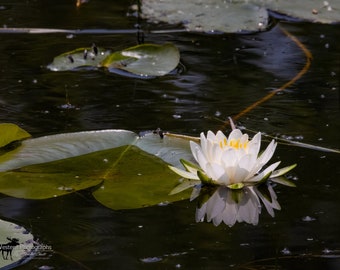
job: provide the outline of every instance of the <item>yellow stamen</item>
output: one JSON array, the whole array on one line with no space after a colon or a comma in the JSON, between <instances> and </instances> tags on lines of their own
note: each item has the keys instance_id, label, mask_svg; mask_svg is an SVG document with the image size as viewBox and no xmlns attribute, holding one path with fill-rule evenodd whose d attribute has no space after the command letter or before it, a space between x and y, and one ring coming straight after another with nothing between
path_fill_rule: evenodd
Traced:
<instances>
[{"instance_id":1,"label":"yellow stamen","mask_svg":"<svg viewBox=\"0 0 340 270\"><path fill-rule=\"evenodd\" d=\"M243 143L240 142L240 139L237 140L233 139L228 142L226 138L222 139L224 140L219 141L219 145L221 149L222 149L227 146L232 147L236 149L242 149L240 148L246 149L248 145L248 141L246 141Z\"/></svg>"}]
</instances>

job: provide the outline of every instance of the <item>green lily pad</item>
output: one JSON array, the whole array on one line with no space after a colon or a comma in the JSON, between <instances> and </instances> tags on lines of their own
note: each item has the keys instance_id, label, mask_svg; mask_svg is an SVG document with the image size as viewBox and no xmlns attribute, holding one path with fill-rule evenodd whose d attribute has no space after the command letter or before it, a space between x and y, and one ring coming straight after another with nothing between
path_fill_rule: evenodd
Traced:
<instances>
[{"instance_id":1,"label":"green lily pad","mask_svg":"<svg viewBox=\"0 0 340 270\"><path fill-rule=\"evenodd\" d=\"M25 139L31 136L30 134L16 125L11 123L1 123L0 126L0 148L5 146L12 142Z\"/></svg>"},{"instance_id":2,"label":"green lily pad","mask_svg":"<svg viewBox=\"0 0 340 270\"><path fill-rule=\"evenodd\" d=\"M177 0L165 0L161 1L155 0L143 0L141 7L143 17L152 23L156 23L163 22L171 24L182 24L188 31L199 32L211 32L209 33L219 32L234 33L244 31L249 32L254 32L266 30L269 26L269 10L291 17L313 22L326 23L340 23L340 1L301 0L239 0L235 1L213 0L194 1L192 0L185 1Z\"/></svg>"},{"instance_id":3,"label":"green lily pad","mask_svg":"<svg viewBox=\"0 0 340 270\"><path fill-rule=\"evenodd\" d=\"M102 186L93 192L94 198L107 207L114 209L124 209L137 208L155 205L161 205L180 200L189 198L191 191L175 195L168 194L178 182L178 175L169 170L164 162L158 158L142 151L134 145L127 148L123 157L115 162L115 166L106 171L105 180Z\"/></svg>"},{"instance_id":4,"label":"green lily pad","mask_svg":"<svg viewBox=\"0 0 340 270\"><path fill-rule=\"evenodd\" d=\"M285 15L307 21L330 24L340 22L340 1L331 1L309 0L298 0L300 1L290 0L253 0L254 3L260 5L264 5L268 10L272 10Z\"/></svg>"},{"instance_id":5,"label":"green lily pad","mask_svg":"<svg viewBox=\"0 0 340 270\"><path fill-rule=\"evenodd\" d=\"M112 53L108 50L101 48L94 47L90 48L81 48L68 52L62 54L54 58L53 62L46 67L53 71L58 71L73 70L80 67L105 67L109 69L109 71L121 74L124 74L118 71L124 71L140 77L147 77L162 76L169 73L176 68L180 60L180 54L177 47L170 43L167 43L162 45L152 44L142 44L120 51Z\"/></svg>"},{"instance_id":6,"label":"green lily pad","mask_svg":"<svg viewBox=\"0 0 340 270\"><path fill-rule=\"evenodd\" d=\"M190 197L185 193L170 197L169 192L177 185L179 177L168 168L169 163L178 167L180 163L180 156L190 160L191 154L187 140L165 135L161 138L157 133L149 132L140 137L133 132L124 130L103 130L54 135L25 140L19 147L0 156L0 192L15 197L30 199L44 199L64 195L81 190L91 188L96 188L93 195L102 204L113 209L119 209L136 208L175 201Z\"/></svg>"},{"instance_id":7,"label":"green lily pad","mask_svg":"<svg viewBox=\"0 0 340 270\"><path fill-rule=\"evenodd\" d=\"M47 68L53 71L60 71L73 70L80 67L100 67L100 63L112 52L103 48L92 46L94 47L80 48L62 54L54 58L52 63L47 66Z\"/></svg>"},{"instance_id":8,"label":"green lily pad","mask_svg":"<svg viewBox=\"0 0 340 270\"><path fill-rule=\"evenodd\" d=\"M101 203L106 206L113 209L121 209L136 208L175 201L189 197L189 194L181 194L177 196L170 196L169 191L178 183L178 176L170 171L162 160L154 156L144 152L135 146L128 145L102 151L98 151L88 154L41 164L33 165L21 168L14 171L0 173L0 189L2 193L10 196L29 199L43 199L55 197L67 194L92 187L100 186L93 193L94 197Z\"/></svg>"},{"instance_id":9,"label":"green lily pad","mask_svg":"<svg viewBox=\"0 0 340 270\"><path fill-rule=\"evenodd\" d=\"M114 71L114 69L118 69L126 71L139 76L162 76L169 73L176 68L179 63L180 59L180 55L179 51L177 47L170 43L166 43L162 45L152 44L144 44L140 45L117 52L111 54L102 61L101 65L110 69L108 70Z\"/></svg>"},{"instance_id":10,"label":"green lily pad","mask_svg":"<svg viewBox=\"0 0 340 270\"><path fill-rule=\"evenodd\" d=\"M139 138L134 132L123 130L100 130L98 131L90 131L52 135L36 138L28 139L22 142L21 146L0 156L0 172L2 172L17 169L25 166L49 162L53 161L82 155L97 151L108 149L125 145L133 144Z\"/></svg>"},{"instance_id":11,"label":"green lily pad","mask_svg":"<svg viewBox=\"0 0 340 270\"><path fill-rule=\"evenodd\" d=\"M262 31L267 29L268 25L268 13L265 8L242 1L226 1L216 0L194 1L170 0L159 1L157 0L143 0L141 8L143 17L152 23L165 22L171 24L182 24L188 31L197 32L208 32L212 33L217 32L225 32L232 33L246 31Z\"/></svg>"},{"instance_id":12,"label":"green lily pad","mask_svg":"<svg viewBox=\"0 0 340 270\"><path fill-rule=\"evenodd\" d=\"M0 269L11 269L22 265L26 263L34 257L36 253L36 245L34 240L34 236L21 226L11 222L5 221L0 219L0 243L3 249L0 255ZM8 248L8 252L6 251L6 247Z\"/></svg>"}]
</instances>

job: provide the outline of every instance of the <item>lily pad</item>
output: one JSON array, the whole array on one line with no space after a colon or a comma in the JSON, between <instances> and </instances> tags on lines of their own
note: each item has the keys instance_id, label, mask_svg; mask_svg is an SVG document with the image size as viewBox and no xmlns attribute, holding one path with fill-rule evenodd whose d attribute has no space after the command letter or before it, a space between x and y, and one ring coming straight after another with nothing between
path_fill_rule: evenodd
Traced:
<instances>
[{"instance_id":1,"label":"lily pad","mask_svg":"<svg viewBox=\"0 0 340 270\"><path fill-rule=\"evenodd\" d=\"M142 44L124 50L111 53L110 51L102 48L93 47L91 48L81 48L68 52L62 54L54 58L53 62L46 67L53 71L58 71L73 70L80 67L106 67L112 72L124 75L121 71L124 71L130 74L139 76L140 77L149 77L162 76L174 70L180 62L180 54L177 47L170 43L167 43L162 45L152 44Z\"/></svg>"},{"instance_id":2,"label":"lily pad","mask_svg":"<svg viewBox=\"0 0 340 270\"><path fill-rule=\"evenodd\" d=\"M340 22L340 1L336 1L306 0L301 0L297 1L293 0L253 0L254 3L260 5L264 5L268 10L272 10L285 15L307 21L331 24Z\"/></svg>"},{"instance_id":3,"label":"lily pad","mask_svg":"<svg viewBox=\"0 0 340 270\"><path fill-rule=\"evenodd\" d=\"M0 189L2 193L10 196L29 199L43 199L55 197L67 194L92 187L95 187L102 183L102 185L94 191L93 195L99 202L108 207L114 209L121 209L136 208L175 201L189 197L189 194L182 194L175 196L170 196L169 192L178 182L178 176L170 171L162 160L141 150L135 146L129 145L101 151L75 157L42 164L28 166L13 171L0 173Z\"/></svg>"},{"instance_id":4,"label":"lily pad","mask_svg":"<svg viewBox=\"0 0 340 270\"><path fill-rule=\"evenodd\" d=\"M99 47L93 46L91 47L83 48L79 48L62 54L54 58L52 63L47 66L47 68L53 71L60 71L73 70L80 67L100 67L100 63L111 53L110 51Z\"/></svg>"},{"instance_id":5,"label":"lily pad","mask_svg":"<svg viewBox=\"0 0 340 270\"><path fill-rule=\"evenodd\" d=\"M195 1L169 0L162 1L154 0L142 0L142 16L149 21L153 23L164 22L171 24L182 24L188 31L199 32L229 32L231 33L245 31L264 31L268 26L268 13L266 9L260 6L248 4L249 1L225 1L217 0Z\"/></svg>"},{"instance_id":6,"label":"lily pad","mask_svg":"<svg viewBox=\"0 0 340 270\"><path fill-rule=\"evenodd\" d=\"M21 146L0 156L0 172L2 172L16 169L30 165L44 163L86 154L97 151L104 150L124 145L133 144L138 138L137 134L130 131L122 130L102 130L98 131L89 131L73 133L69 133L53 135L36 138L28 139L22 142Z\"/></svg>"},{"instance_id":7,"label":"lily pad","mask_svg":"<svg viewBox=\"0 0 340 270\"><path fill-rule=\"evenodd\" d=\"M269 11L274 11L279 14L283 14L287 16L313 22L326 23L340 23L340 1L301 0L240 0L234 1L212 0L195 1L167 0L160 1L156 0L143 0L141 7L143 17L152 23L156 23L163 22L171 24L182 24L188 31L201 32L220 32L233 33L245 31L249 32L254 32L266 30L269 26Z\"/></svg>"},{"instance_id":8,"label":"lily pad","mask_svg":"<svg viewBox=\"0 0 340 270\"><path fill-rule=\"evenodd\" d=\"M176 68L179 63L180 57L179 49L171 43L167 43L162 45L152 44L144 44L133 47L128 49L113 53L104 59L101 65L108 68L112 71L115 69L125 70L126 71L139 76L162 76L169 73Z\"/></svg>"},{"instance_id":9,"label":"lily pad","mask_svg":"<svg viewBox=\"0 0 340 270\"><path fill-rule=\"evenodd\" d=\"M191 154L187 140L165 135L161 137L153 132L148 132L141 137L131 131L121 130L104 130L98 131L81 132L48 136L23 141L21 146L0 156L0 192L11 196L29 199L43 199L55 197L90 188L96 188L93 195L102 204L113 209L137 208L157 204L175 201L190 197L189 192L170 197L169 192L178 184L178 176L168 169L168 164L179 167L179 156L190 160Z\"/></svg>"},{"instance_id":10,"label":"lily pad","mask_svg":"<svg viewBox=\"0 0 340 270\"><path fill-rule=\"evenodd\" d=\"M114 209L124 209L137 208L155 205L163 205L167 203L189 198L192 191L174 195L169 195L169 193L178 182L178 176L169 170L164 162L158 158L142 151L134 145L127 148L122 158L115 161L115 166L110 167L105 173L105 180L102 186L93 192L94 198L107 207Z\"/></svg>"},{"instance_id":11,"label":"lily pad","mask_svg":"<svg viewBox=\"0 0 340 270\"><path fill-rule=\"evenodd\" d=\"M0 134L1 132L0 139L0 147L3 147L15 141L25 139L31 136L30 134L16 125L11 123L1 123L0 126Z\"/></svg>"},{"instance_id":12,"label":"lily pad","mask_svg":"<svg viewBox=\"0 0 340 270\"><path fill-rule=\"evenodd\" d=\"M0 255L0 269L11 269L22 265L26 263L34 257L36 253L36 245L34 240L34 236L21 226L11 222L5 221L0 219L0 243L3 249Z\"/></svg>"}]
</instances>

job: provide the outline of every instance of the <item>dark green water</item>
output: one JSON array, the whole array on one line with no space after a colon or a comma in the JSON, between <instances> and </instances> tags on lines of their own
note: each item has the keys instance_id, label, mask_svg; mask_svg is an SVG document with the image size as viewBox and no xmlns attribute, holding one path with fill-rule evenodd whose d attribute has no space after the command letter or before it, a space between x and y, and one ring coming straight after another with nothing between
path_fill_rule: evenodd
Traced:
<instances>
[{"instance_id":1,"label":"dark green water","mask_svg":"<svg viewBox=\"0 0 340 270\"><path fill-rule=\"evenodd\" d=\"M238 123L246 128L329 148L340 148L340 112L339 81L340 51L338 39L339 25L324 25L305 23L281 23L267 32L245 35L212 35L184 33L146 34L145 41L153 43L172 42L181 50L181 60L186 68L184 72L149 80L129 78L101 71L51 72L45 68L57 54L94 44L119 50L136 44L136 34L94 34L90 35L42 34L0 34L0 122L11 122L19 125L35 136L67 132L100 129L126 129L138 132L157 128L197 136L201 131L218 130L223 124L219 121L236 114L271 91L289 81L305 64L304 54L279 28L284 27L306 45L313 55L312 67L302 78L283 92L240 118ZM322 152L280 144L273 159L282 160L283 165L299 163L292 175L297 179L297 188L276 187L281 208L273 219L264 211L257 226L240 223L231 228L224 225L216 227L209 223L195 223L195 202L184 201L168 205L132 210L113 211L100 205L86 192L54 199L39 201L20 200L2 195L0 199L0 218L13 220L25 226L42 242L52 246L54 253L33 260L20 269L38 269L42 266L51 266L57 269L305 269L334 270L340 268L340 197L340 182L339 154ZM126 15L131 1L91 1L77 10L73 1L41 1L4 1L0 3L0 25L10 27L35 27L42 28L135 30L136 18ZM162 26L148 25L145 21L142 26L146 29L162 29Z\"/></svg>"}]
</instances>

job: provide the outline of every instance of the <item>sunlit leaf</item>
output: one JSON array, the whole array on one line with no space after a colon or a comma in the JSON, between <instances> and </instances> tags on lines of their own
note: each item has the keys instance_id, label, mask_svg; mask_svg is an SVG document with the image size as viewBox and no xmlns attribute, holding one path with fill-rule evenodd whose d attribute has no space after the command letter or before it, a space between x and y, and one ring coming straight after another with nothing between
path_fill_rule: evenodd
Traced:
<instances>
[{"instance_id":1,"label":"sunlit leaf","mask_svg":"<svg viewBox=\"0 0 340 270\"><path fill-rule=\"evenodd\" d=\"M254 5L239 1L222 1L218 0L206 1L202 4L195 1L169 0L160 1L156 0L144 0L142 3L142 16L150 21L155 23L164 22L171 24L182 24L188 31L199 32L227 32L256 31L262 31L268 28L268 11L260 5Z\"/></svg>"},{"instance_id":2,"label":"sunlit leaf","mask_svg":"<svg viewBox=\"0 0 340 270\"><path fill-rule=\"evenodd\" d=\"M180 159L182 158L193 162L194 160L193 156L191 152L190 147L189 140L181 138L166 135L166 133L162 139L159 135L152 133L154 132L149 132L144 135L137 140L134 145L146 152L150 154L154 155L158 157L167 163L182 169L182 165Z\"/></svg>"},{"instance_id":3,"label":"sunlit leaf","mask_svg":"<svg viewBox=\"0 0 340 270\"><path fill-rule=\"evenodd\" d=\"M171 202L189 198L191 191L185 192L175 195L169 195L169 191L178 183L178 176L168 169L166 164L158 158L142 151L136 147L132 146L127 148L127 150L122 158L116 161L115 166L110 167L110 169L106 171L105 180L102 187L93 192L93 196L102 204L112 209L122 209L137 208L161 204L166 204Z\"/></svg>"},{"instance_id":4,"label":"sunlit leaf","mask_svg":"<svg viewBox=\"0 0 340 270\"><path fill-rule=\"evenodd\" d=\"M73 133L69 133L53 135L30 139L28 139L22 142L21 146L14 150L6 153L0 157L0 172L11 170L34 164L44 163L57 160L73 157L93 152L112 148L135 143L138 137L134 132L123 130L102 130L98 131L89 131Z\"/></svg>"},{"instance_id":5,"label":"sunlit leaf","mask_svg":"<svg viewBox=\"0 0 340 270\"><path fill-rule=\"evenodd\" d=\"M172 43L167 43L162 45L152 44L144 44L133 47L117 52L111 54L100 64L112 70L117 69L124 70L137 75L142 76L162 76L170 72L176 68L179 63L180 57L179 50Z\"/></svg>"},{"instance_id":6,"label":"sunlit leaf","mask_svg":"<svg viewBox=\"0 0 340 270\"><path fill-rule=\"evenodd\" d=\"M41 199L55 197L90 188L94 188L102 184L94 193L94 197L105 206L115 209L135 208L189 198L190 194L185 193L175 196L170 196L169 192L178 184L178 175L169 170L167 165L180 166L179 155L190 159L189 144L187 140L165 136L161 137L153 132L146 133L141 138L133 132L124 130L102 130L54 135L25 140L20 147L1 156L0 171L0 192L15 197L31 199Z\"/></svg>"},{"instance_id":7,"label":"sunlit leaf","mask_svg":"<svg viewBox=\"0 0 340 270\"><path fill-rule=\"evenodd\" d=\"M281 14L284 14L291 17L314 22L327 23L333 23L340 22L340 15L339 11L340 7L340 1L331 1L309 0L301 0L297 1L293 0L286 0L282 1L272 0L252 0L253 4L263 5L269 10L275 11Z\"/></svg>"},{"instance_id":8,"label":"sunlit leaf","mask_svg":"<svg viewBox=\"0 0 340 270\"><path fill-rule=\"evenodd\" d=\"M26 263L30 260L34 258L36 252L35 249L36 248L35 243L34 236L21 226L17 224L8 221L0 220L0 243L2 246L2 251L0 257L0 269L11 269L17 267ZM12 248L11 252L7 252L5 248Z\"/></svg>"},{"instance_id":9,"label":"sunlit leaf","mask_svg":"<svg viewBox=\"0 0 340 270\"><path fill-rule=\"evenodd\" d=\"M77 69L75 68L88 66L93 67L99 67L101 62L112 52L103 48L92 46L94 47L83 48L79 48L62 54L54 58L52 63L47 66L47 68L53 71L63 71Z\"/></svg>"},{"instance_id":10,"label":"sunlit leaf","mask_svg":"<svg viewBox=\"0 0 340 270\"><path fill-rule=\"evenodd\" d=\"M143 0L141 6L142 16L150 22L155 23L163 22L171 24L183 24L187 31L216 33L221 32L235 33L242 31L262 31L270 28L269 10L273 16L273 11L277 12L277 16L284 18L283 14L287 16L313 22L330 23L335 23L340 22L340 1L301 0L241 0L233 1L211 0L200 3L196 1L189 0L185 1L179 0Z\"/></svg>"},{"instance_id":11,"label":"sunlit leaf","mask_svg":"<svg viewBox=\"0 0 340 270\"><path fill-rule=\"evenodd\" d=\"M15 197L31 199L43 199L50 198L67 194L80 190L100 185L93 193L94 197L101 203L106 206L113 209L121 209L136 208L174 201L190 197L188 193L170 197L169 192L178 182L178 177L167 168L167 164L160 159L152 155L146 153L134 146L122 146L112 149L99 151L84 155L42 164L28 166L14 171L0 173L0 189L2 193Z\"/></svg>"},{"instance_id":12,"label":"sunlit leaf","mask_svg":"<svg viewBox=\"0 0 340 270\"><path fill-rule=\"evenodd\" d=\"M0 126L0 148L5 146L12 142L25 139L31 136L30 134L16 125L11 123L1 123Z\"/></svg>"}]
</instances>

